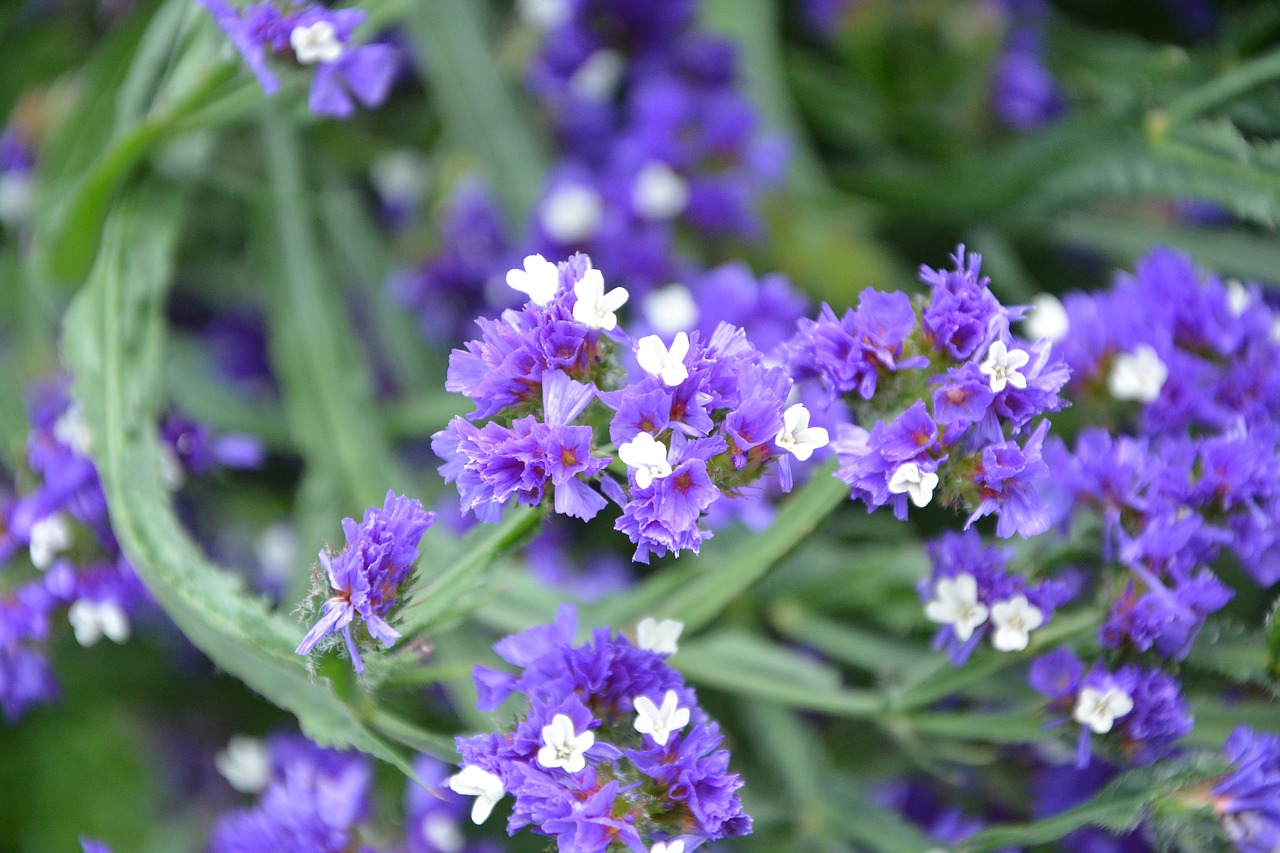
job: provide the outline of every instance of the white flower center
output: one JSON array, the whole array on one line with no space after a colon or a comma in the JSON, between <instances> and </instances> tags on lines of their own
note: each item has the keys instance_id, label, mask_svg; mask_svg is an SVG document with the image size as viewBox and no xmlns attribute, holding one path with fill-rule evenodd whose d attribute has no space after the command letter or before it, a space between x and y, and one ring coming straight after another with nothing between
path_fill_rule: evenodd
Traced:
<instances>
[{"instance_id":1,"label":"white flower center","mask_svg":"<svg viewBox=\"0 0 1280 853\"><path fill-rule=\"evenodd\" d=\"M667 459L667 447L647 433L640 432L631 441L623 443L618 449L618 456L629 468L634 469L637 488L648 488L653 480L665 478L671 474L672 469Z\"/></svg>"},{"instance_id":2,"label":"white flower center","mask_svg":"<svg viewBox=\"0 0 1280 853\"><path fill-rule=\"evenodd\" d=\"M936 473L922 470L915 462L906 462L897 468L889 480L888 489L892 494L908 494L911 501L916 507L923 507L929 504L939 481Z\"/></svg>"},{"instance_id":3,"label":"white flower center","mask_svg":"<svg viewBox=\"0 0 1280 853\"><path fill-rule=\"evenodd\" d=\"M642 218L655 221L664 221L679 216L686 208L690 195L687 181L662 161L651 161L645 165L637 175L633 184L631 198L633 210Z\"/></svg>"},{"instance_id":4,"label":"white flower center","mask_svg":"<svg viewBox=\"0 0 1280 853\"><path fill-rule=\"evenodd\" d=\"M784 413L784 426L775 439L775 443L780 447L790 452L798 459L802 461L808 460L815 450L826 446L830 442L827 430L821 427L809 427L810 413L803 404L798 403L789 407Z\"/></svg>"},{"instance_id":5,"label":"white flower center","mask_svg":"<svg viewBox=\"0 0 1280 853\"><path fill-rule=\"evenodd\" d=\"M549 237L559 243L571 244L587 240L597 233L604 214L603 202L599 193L592 187L575 183L566 183L557 187L543 200L539 208L539 221Z\"/></svg>"},{"instance_id":6,"label":"white flower center","mask_svg":"<svg viewBox=\"0 0 1280 853\"><path fill-rule=\"evenodd\" d=\"M657 335L646 336L639 341L637 347L637 359L642 369L652 375L659 376L667 386L679 386L688 376L688 370L683 362L690 349L689 336L684 332L680 332L675 337L669 351Z\"/></svg>"},{"instance_id":7,"label":"white flower center","mask_svg":"<svg viewBox=\"0 0 1280 853\"><path fill-rule=\"evenodd\" d=\"M338 40L336 29L330 21L320 20L308 26L297 26L290 32L290 42L299 63L305 65L334 62L343 54L343 44Z\"/></svg>"},{"instance_id":8,"label":"white flower center","mask_svg":"<svg viewBox=\"0 0 1280 853\"><path fill-rule=\"evenodd\" d=\"M259 739L243 735L233 735L223 750L217 753L214 759L215 768L235 790L249 794L258 793L265 789L271 780L271 763L269 754L263 742Z\"/></svg>"},{"instance_id":9,"label":"white flower center","mask_svg":"<svg viewBox=\"0 0 1280 853\"><path fill-rule=\"evenodd\" d=\"M995 629L992 640L994 647L1001 651L1010 652L1023 650L1028 646L1030 632L1043 625L1043 614L1040 609L1030 604L1025 595L1020 594L1006 601L997 602L991 606L990 616Z\"/></svg>"},{"instance_id":10,"label":"white flower center","mask_svg":"<svg viewBox=\"0 0 1280 853\"><path fill-rule=\"evenodd\" d=\"M987 620L988 608L978 600L976 580L970 573L961 573L951 578L941 578L935 583L934 598L925 605L925 615L930 621L951 626L960 643L969 640L975 630Z\"/></svg>"},{"instance_id":11,"label":"white flower center","mask_svg":"<svg viewBox=\"0 0 1280 853\"><path fill-rule=\"evenodd\" d=\"M574 319L592 329L613 330L617 324L617 317L615 311L628 301L629 293L625 288L619 287L606 292L602 274L596 269L589 269L575 285L576 300L572 312Z\"/></svg>"},{"instance_id":12,"label":"white flower center","mask_svg":"<svg viewBox=\"0 0 1280 853\"><path fill-rule=\"evenodd\" d=\"M980 366L980 371L988 376L991 390L996 393L1003 391L1009 385L1019 389L1026 388L1026 378L1018 371L1030 361L1029 353L1021 350L1008 350L1004 342L996 340L991 344L986 359Z\"/></svg>"},{"instance_id":13,"label":"white flower center","mask_svg":"<svg viewBox=\"0 0 1280 853\"><path fill-rule=\"evenodd\" d=\"M1074 720L1089 727L1094 733L1105 734L1111 730L1115 720L1128 714L1133 708L1132 698L1124 691L1113 687L1103 691L1087 686L1080 691L1074 711Z\"/></svg>"},{"instance_id":14,"label":"white flower center","mask_svg":"<svg viewBox=\"0 0 1280 853\"><path fill-rule=\"evenodd\" d=\"M637 717L634 723L634 729L642 734L647 734L659 745L665 745L671 734L687 725L690 719L689 709L678 707L678 698L675 690L668 690L664 696L661 707L656 706L653 701L644 696L634 697L633 704L637 712Z\"/></svg>"},{"instance_id":15,"label":"white flower center","mask_svg":"<svg viewBox=\"0 0 1280 853\"><path fill-rule=\"evenodd\" d=\"M1132 353L1120 353L1115 356L1107 381L1107 388L1115 399L1151 403L1158 398L1168 375L1168 368L1160 359L1154 348L1146 344L1138 346Z\"/></svg>"},{"instance_id":16,"label":"white flower center","mask_svg":"<svg viewBox=\"0 0 1280 853\"><path fill-rule=\"evenodd\" d=\"M549 725L542 727L543 746L538 750L537 759L542 766L549 768L562 768L571 774L579 772L586 766L585 753L594 743L594 734L588 731L576 736L573 721L566 714L556 714Z\"/></svg>"}]
</instances>

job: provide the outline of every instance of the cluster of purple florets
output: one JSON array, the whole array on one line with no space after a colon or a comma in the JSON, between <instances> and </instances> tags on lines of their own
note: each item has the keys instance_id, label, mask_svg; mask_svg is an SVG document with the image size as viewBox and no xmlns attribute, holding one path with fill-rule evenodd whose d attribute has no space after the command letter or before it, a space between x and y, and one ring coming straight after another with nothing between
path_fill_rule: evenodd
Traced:
<instances>
[{"instance_id":1,"label":"cluster of purple florets","mask_svg":"<svg viewBox=\"0 0 1280 853\"><path fill-rule=\"evenodd\" d=\"M226 0L199 0L226 34L260 82L265 93L271 96L279 89L279 80L267 59L272 56L288 57L303 66L316 66L310 88L309 107L314 114L343 118L354 113L356 101L368 108L381 106L388 94L402 62L398 50L388 44L356 44L352 42L353 33L365 21L366 13L359 9L330 9L320 3L286 4L259 1L239 9Z\"/></svg>"},{"instance_id":2,"label":"cluster of purple florets","mask_svg":"<svg viewBox=\"0 0 1280 853\"><path fill-rule=\"evenodd\" d=\"M728 770L729 757L717 725L698 707L696 695L664 660L668 651L640 648L608 629L596 629L587 644L575 647L576 613L566 604L551 625L537 627L498 642L494 650L520 672L514 675L477 666L475 676L481 710L494 711L515 693L529 703L513 727L504 732L457 739L464 770L449 782L456 792L473 775L493 782L480 796L489 798L488 808L508 794L515 800L507 828L512 834L529 825L537 833L559 838L560 849L599 853L620 845L632 850L647 850L653 842L681 840L691 849L704 841L749 834L752 820L743 811L736 792L742 782ZM643 698L657 706L670 705L681 716L669 728L646 729L639 721ZM557 723L578 741L568 762L560 761L555 749Z\"/></svg>"},{"instance_id":3,"label":"cluster of purple florets","mask_svg":"<svg viewBox=\"0 0 1280 853\"><path fill-rule=\"evenodd\" d=\"M93 438L77 404L69 397L64 380L36 386L31 405L32 430L27 441L24 466L13 493L0 496L0 705L8 722L19 720L29 706L53 700L59 692L45 647L58 620L67 619L81 645L94 645L104 637L120 643L129 639L132 619L151 599L121 551L108 516L106 499L89 451ZM245 435L217 435L181 416L171 414L161 426L161 447L169 486L176 488L186 473L207 474L216 466L255 467L262 459L262 447Z\"/></svg>"},{"instance_id":4,"label":"cluster of purple florets","mask_svg":"<svg viewBox=\"0 0 1280 853\"><path fill-rule=\"evenodd\" d=\"M1226 742L1224 753L1233 766L1232 771L1217 784L1212 792L1214 809L1227 835L1241 853L1271 853L1280 847L1280 736L1256 732L1242 725L1235 730Z\"/></svg>"},{"instance_id":5,"label":"cluster of purple florets","mask_svg":"<svg viewBox=\"0 0 1280 853\"><path fill-rule=\"evenodd\" d=\"M465 509L484 521L495 522L509 501L536 506L550 497L557 513L589 520L607 505L606 496L623 507L616 525L636 546L635 559L646 563L650 555L696 551L711 533L698 523L721 497L738 494L758 481L767 470L776 469L786 489L791 483L790 455L806 460L811 451L786 445L798 435L825 444L826 431L789 430L787 401L792 382L781 368L769 367L741 329L722 322L710 336L678 334L668 350L655 335L636 343L618 326L597 327L582 321L580 286L602 277L580 253L554 270L539 257L526 262L554 277L554 290L495 320L478 319L483 337L452 353L446 388L470 396L477 408L468 418L456 417L431 440L447 482L456 482ZM662 371L650 363L636 371L632 358L645 365L645 353L659 351L670 359ZM622 483L606 472L615 451L629 468ZM628 447L650 450L650 466L632 464Z\"/></svg>"},{"instance_id":6,"label":"cluster of purple florets","mask_svg":"<svg viewBox=\"0 0 1280 853\"><path fill-rule=\"evenodd\" d=\"M1065 109L1065 99L1052 72L1045 64L1044 25L1050 10L1042 0L1004 0L1000 4L1005 14L1007 29L1001 51L992 73L990 96L992 112L1002 124L1014 131L1027 132L1041 128L1061 117Z\"/></svg>"},{"instance_id":7,"label":"cluster of purple florets","mask_svg":"<svg viewBox=\"0 0 1280 853\"><path fill-rule=\"evenodd\" d=\"M388 491L382 508L369 507L360 523L348 517L341 522L348 546L336 555L322 549L318 557L324 572L315 574L315 586L310 602L323 601L320 616L296 649L297 654L308 655L322 644L335 646L339 634L357 672L364 673L364 663L357 647L365 644L365 636L390 648L401 635L388 621L403 602L402 590L415 568L419 557L418 545L424 533L436 521L436 513L424 511L420 502Z\"/></svg>"},{"instance_id":8,"label":"cluster of purple florets","mask_svg":"<svg viewBox=\"0 0 1280 853\"><path fill-rule=\"evenodd\" d=\"M899 518L906 518L908 501L921 508L931 502L936 488L943 504L966 507L970 513L966 527L985 515L997 514L997 534L1031 536L1044 532L1050 520L1034 486L1049 473L1041 454L1049 422L1037 418L1067 405L1059 394L1070 373L1048 340L1028 342L1012 335L1009 324L1023 313L1000 305L980 272L980 257L960 247L954 256L955 270L941 271L922 266L919 277L931 288L930 298L915 306L906 294L863 291L857 307L839 316L826 304L816 320L803 320L786 349L793 376L818 380L832 400L846 401L860 425L841 424L834 447L841 464L837 474L870 509L890 504Z\"/></svg>"}]
</instances>

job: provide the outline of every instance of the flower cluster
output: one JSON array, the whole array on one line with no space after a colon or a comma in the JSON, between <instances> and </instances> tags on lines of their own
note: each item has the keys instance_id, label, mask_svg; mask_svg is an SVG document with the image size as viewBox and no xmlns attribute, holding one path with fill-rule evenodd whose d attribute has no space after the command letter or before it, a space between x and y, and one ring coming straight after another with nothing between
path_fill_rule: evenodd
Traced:
<instances>
[{"instance_id":1,"label":"flower cluster","mask_svg":"<svg viewBox=\"0 0 1280 853\"><path fill-rule=\"evenodd\" d=\"M1255 732L1241 725L1231 734L1224 747L1225 756L1233 764L1233 770L1217 784L1213 791L1214 810L1228 837L1241 853L1271 853L1280 848L1280 738L1274 735Z\"/></svg>"},{"instance_id":2,"label":"flower cluster","mask_svg":"<svg viewBox=\"0 0 1280 853\"><path fill-rule=\"evenodd\" d=\"M448 781L453 791L476 797L472 817L478 824L507 793L516 800L507 826L511 835L526 826L559 840L560 850L601 853L617 844L632 850L681 850L709 840L748 834L752 826L735 793L742 782L728 770L729 757L716 724L698 707L696 695L664 660L674 649L664 625L648 625L636 645L607 629L596 629L588 643L575 647L576 613L566 604L554 622L502 640L494 648L504 660L522 670L516 676L477 666L475 677L481 711L493 711L513 693L524 696L529 706L509 732L458 738L463 768Z\"/></svg>"},{"instance_id":3,"label":"flower cluster","mask_svg":"<svg viewBox=\"0 0 1280 853\"><path fill-rule=\"evenodd\" d=\"M969 507L967 526L985 515L998 515L997 534L1031 536L1046 531L1050 519L1033 486L1048 474L1041 453L1049 422L1032 427L1035 418L1066 406L1059 394L1070 372L1047 339L1028 344L1010 334L1010 321L1020 318L1021 310L1002 307L988 288L989 279L980 275L980 257L959 247L954 257L955 270L941 271L922 266L919 276L932 289L928 301L914 306L906 294L863 291L858 306L839 317L825 304L817 320L802 320L786 349L793 376L819 380L831 399L844 398L862 423L875 422L871 429L842 423L833 446L841 463L837 476L850 485L853 497L873 508L891 504L898 518L906 518L908 502L920 508L929 504L938 490L944 504Z\"/></svg>"},{"instance_id":4,"label":"flower cluster","mask_svg":"<svg viewBox=\"0 0 1280 853\"><path fill-rule=\"evenodd\" d=\"M990 94L992 112L1002 124L1015 131L1026 132L1045 126L1060 117L1065 107L1065 100L1052 73L1043 62L1043 22L1049 11L1041 0L1005 0L1002 4L1008 20L1008 30L1000 56L993 71Z\"/></svg>"},{"instance_id":5,"label":"flower cluster","mask_svg":"<svg viewBox=\"0 0 1280 853\"><path fill-rule=\"evenodd\" d=\"M1080 727L1077 756L1079 767L1089 764L1093 735L1108 735L1108 743L1115 745L1112 754L1122 755L1130 762L1147 763L1167 754L1171 745L1192 730L1193 720L1177 681L1160 670L1125 666L1111 672L1099 661L1085 674L1083 662L1067 649L1061 648L1038 659L1032 665L1030 679L1032 686L1051 699L1051 708L1067 712Z\"/></svg>"},{"instance_id":6,"label":"flower cluster","mask_svg":"<svg viewBox=\"0 0 1280 853\"><path fill-rule=\"evenodd\" d=\"M241 9L224 0L199 0L237 49L268 95L275 94L280 83L268 61L269 56L288 57L300 66L314 66L308 105L314 114L344 118L354 113L356 100L370 109L385 102L400 65L400 55L393 46L385 44L354 44L351 37L365 19L366 13L358 9L332 10L318 3L289 4L285 9L273 2L253 3Z\"/></svg>"},{"instance_id":7,"label":"flower cluster","mask_svg":"<svg viewBox=\"0 0 1280 853\"><path fill-rule=\"evenodd\" d=\"M1051 579L1030 586L1023 577L1009 574L1007 568L1011 552L984 547L981 538L974 532L947 534L929 544L928 550L933 566L931 576L920 584L919 591L928 620L942 625L934 641L937 646L946 646L957 666L965 661L985 635L990 635L993 647L1003 653L1026 650L1031 632L1050 622L1056 608L1068 599L1071 592L1065 583Z\"/></svg>"},{"instance_id":8,"label":"flower cluster","mask_svg":"<svg viewBox=\"0 0 1280 853\"><path fill-rule=\"evenodd\" d=\"M769 469L777 469L785 489L791 484L790 457L805 460L828 440L824 428L810 426L808 412L801 404L786 405L792 382L781 368L769 367L741 329L722 322L711 335L678 333L668 346L656 334L634 341L619 327L616 312L630 296L624 288L606 289L602 274L580 253L557 267L536 254L508 274L508 284L531 297L524 309L505 312L499 320L477 320L484 337L452 353L446 388L469 395L478 408L469 418L455 417L432 441L447 482L456 482L464 508L486 521L496 521L508 501L537 506L551 493L555 512L589 520L606 506L605 495L624 507L616 526L636 545L635 559L646 563L651 554L697 550L710 534L698 522L719 498L751 486ZM606 472L613 454L604 455L606 434L628 472L625 487ZM490 419L480 427L470 421Z\"/></svg>"},{"instance_id":9,"label":"flower cluster","mask_svg":"<svg viewBox=\"0 0 1280 853\"><path fill-rule=\"evenodd\" d=\"M357 672L364 673L364 665L358 647L377 640L389 649L401 635L389 624L403 600L401 590L414 570L419 556L418 545L424 533L436 521L436 513L424 511L421 502L388 492L382 508L370 507L359 524L348 517L341 522L348 546L340 553L319 552L319 561L324 570L323 577L317 570L311 602L323 599L322 614L295 650L297 654L308 655L329 638L325 645L336 645L336 634L340 634Z\"/></svg>"}]
</instances>

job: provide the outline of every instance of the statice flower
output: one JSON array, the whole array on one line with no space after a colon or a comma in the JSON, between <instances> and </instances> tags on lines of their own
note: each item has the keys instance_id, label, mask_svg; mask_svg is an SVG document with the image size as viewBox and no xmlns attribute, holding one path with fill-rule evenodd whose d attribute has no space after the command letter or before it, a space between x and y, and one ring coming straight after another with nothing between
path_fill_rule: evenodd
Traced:
<instances>
[{"instance_id":1,"label":"statice flower","mask_svg":"<svg viewBox=\"0 0 1280 853\"><path fill-rule=\"evenodd\" d=\"M1061 394L1070 372L1047 338L1029 343L1013 336L1009 324L1022 316L1023 309L1001 307L980 270L980 257L959 247L953 257L954 269L944 271L921 266L920 277L932 292L915 306L905 294L864 291L856 311L848 311L840 318L825 304L817 320L800 320L796 335L784 347L793 377L817 379L833 401L849 407L858 422L839 424L833 446L841 464L836 474L870 510L889 504L899 519L907 518L908 506L927 507L938 495L941 503L970 511L966 526L987 515L996 514L998 536L1034 536L1047 530L1050 518L1035 485L1049 474L1041 452L1049 423L1040 417L1066 406Z\"/></svg>"},{"instance_id":2,"label":"statice flower","mask_svg":"<svg viewBox=\"0 0 1280 853\"><path fill-rule=\"evenodd\" d=\"M1272 734L1256 732L1243 725L1234 730L1224 746L1224 754L1234 767L1215 787L1212 793L1215 813L1229 839L1241 853L1271 853L1280 847L1280 738Z\"/></svg>"},{"instance_id":3,"label":"statice flower","mask_svg":"<svg viewBox=\"0 0 1280 853\"><path fill-rule=\"evenodd\" d=\"M1051 123L1061 116L1065 108L1065 100L1056 80L1044 61L1041 33L1034 24L1016 23L1011 30L993 71L991 83L991 107L997 119L1008 128L1020 132L1032 131Z\"/></svg>"},{"instance_id":4,"label":"statice flower","mask_svg":"<svg viewBox=\"0 0 1280 853\"><path fill-rule=\"evenodd\" d=\"M1077 766L1088 766L1094 736L1105 736L1110 748L1135 763L1149 763L1169 753L1171 745L1192 730L1193 720L1176 680L1160 670L1126 666L1111 672L1099 661L1086 673L1081 662L1067 649L1061 648L1036 660L1031 667L1030 680L1033 687L1050 698L1050 711L1068 714L1081 728L1077 748Z\"/></svg>"},{"instance_id":5,"label":"statice flower","mask_svg":"<svg viewBox=\"0 0 1280 853\"><path fill-rule=\"evenodd\" d=\"M652 844L694 846L710 840L749 834L752 824L738 800L739 777L728 771L729 757L717 725L699 708L696 695L656 651L643 650L609 629L595 629L586 645L574 646L577 621L573 608L565 604L552 625L537 627L498 642L494 650L519 673L513 674L477 667L475 677L481 710L492 711L515 693L528 703L513 726L499 733L458 738L463 768L448 781L453 791L476 797L473 819L481 823L509 795L514 801L507 831L513 835L523 827L558 840L560 850L601 853L617 844L631 850L650 850Z\"/></svg>"},{"instance_id":6,"label":"statice flower","mask_svg":"<svg viewBox=\"0 0 1280 853\"><path fill-rule=\"evenodd\" d=\"M25 224L30 214L33 197L36 161L34 152L20 127L12 124L0 134L0 224L10 229L17 228Z\"/></svg>"},{"instance_id":7,"label":"statice flower","mask_svg":"<svg viewBox=\"0 0 1280 853\"><path fill-rule=\"evenodd\" d=\"M1050 580L1031 585L1023 577L1008 573L1011 551L985 547L977 532L947 533L929 544L927 548L933 567L930 577L921 582L918 589L928 619L942 626L935 637L935 647L946 647L954 663L961 665L984 637L990 636L993 647L1004 653L1026 650L1032 632L1048 623L1057 608L1068 600L1071 588L1063 582Z\"/></svg>"},{"instance_id":8,"label":"statice flower","mask_svg":"<svg viewBox=\"0 0 1280 853\"><path fill-rule=\"evenodd\" d=\"M337 555L323 549L318 557L325 574L316 573L312 601L323 598L322 614L295 650L297 654L308 655L330 635L340 633L357 672L364 673L364 665L358 649L366 636L390 648L401 635L389 624L402 600L402 589L414 570L419 556L418 544L422 536L436 519L436 513L424 511L420 502L388 491L382 508L370 507L359 524L349 517L341 522L348 545ZM361 626L365 630L353 636L353 629Z\"/></svg>"},{"instance_id":9,"label":"statice flower","mask_svg":"<svg viewBox=\"0 0 1280 853\"><path fill-rule=\"evenodd\" d=\"M299 66L314 66L309 101L310 110L317 115L345 118L355 111L355 100L370 108L380 106L388 96L400 64L399 52L392 46L385 44L354 44L351 37L367 15L360 9L333 10L317 3L278 5L272 2L261 2L238 8L223 0L200 0L258 78L266 94L272 95L279 89L279 80L267 58L274 56L289 57Z\"/></svg>"}]
</instances>

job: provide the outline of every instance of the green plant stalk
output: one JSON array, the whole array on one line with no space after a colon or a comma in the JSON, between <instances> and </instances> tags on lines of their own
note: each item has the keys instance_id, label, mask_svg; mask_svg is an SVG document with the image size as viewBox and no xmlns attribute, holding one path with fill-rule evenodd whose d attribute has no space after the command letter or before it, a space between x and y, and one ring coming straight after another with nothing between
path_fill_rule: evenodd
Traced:
<instances>
[{"instance_id":1,"label":"green plant stalk","mask_svg":"<svg viewBox=\"0 0 1280 853\"><path fill-rule=\"evenodd\" d=\"M1280 77L1280 49L1270 51L1247 62L1227 73L1216 77L1177 98L1162 110L1154 112L1148 119L1148 127L1159 135L1270 80Z\"/></svg>"}]
</instances>

